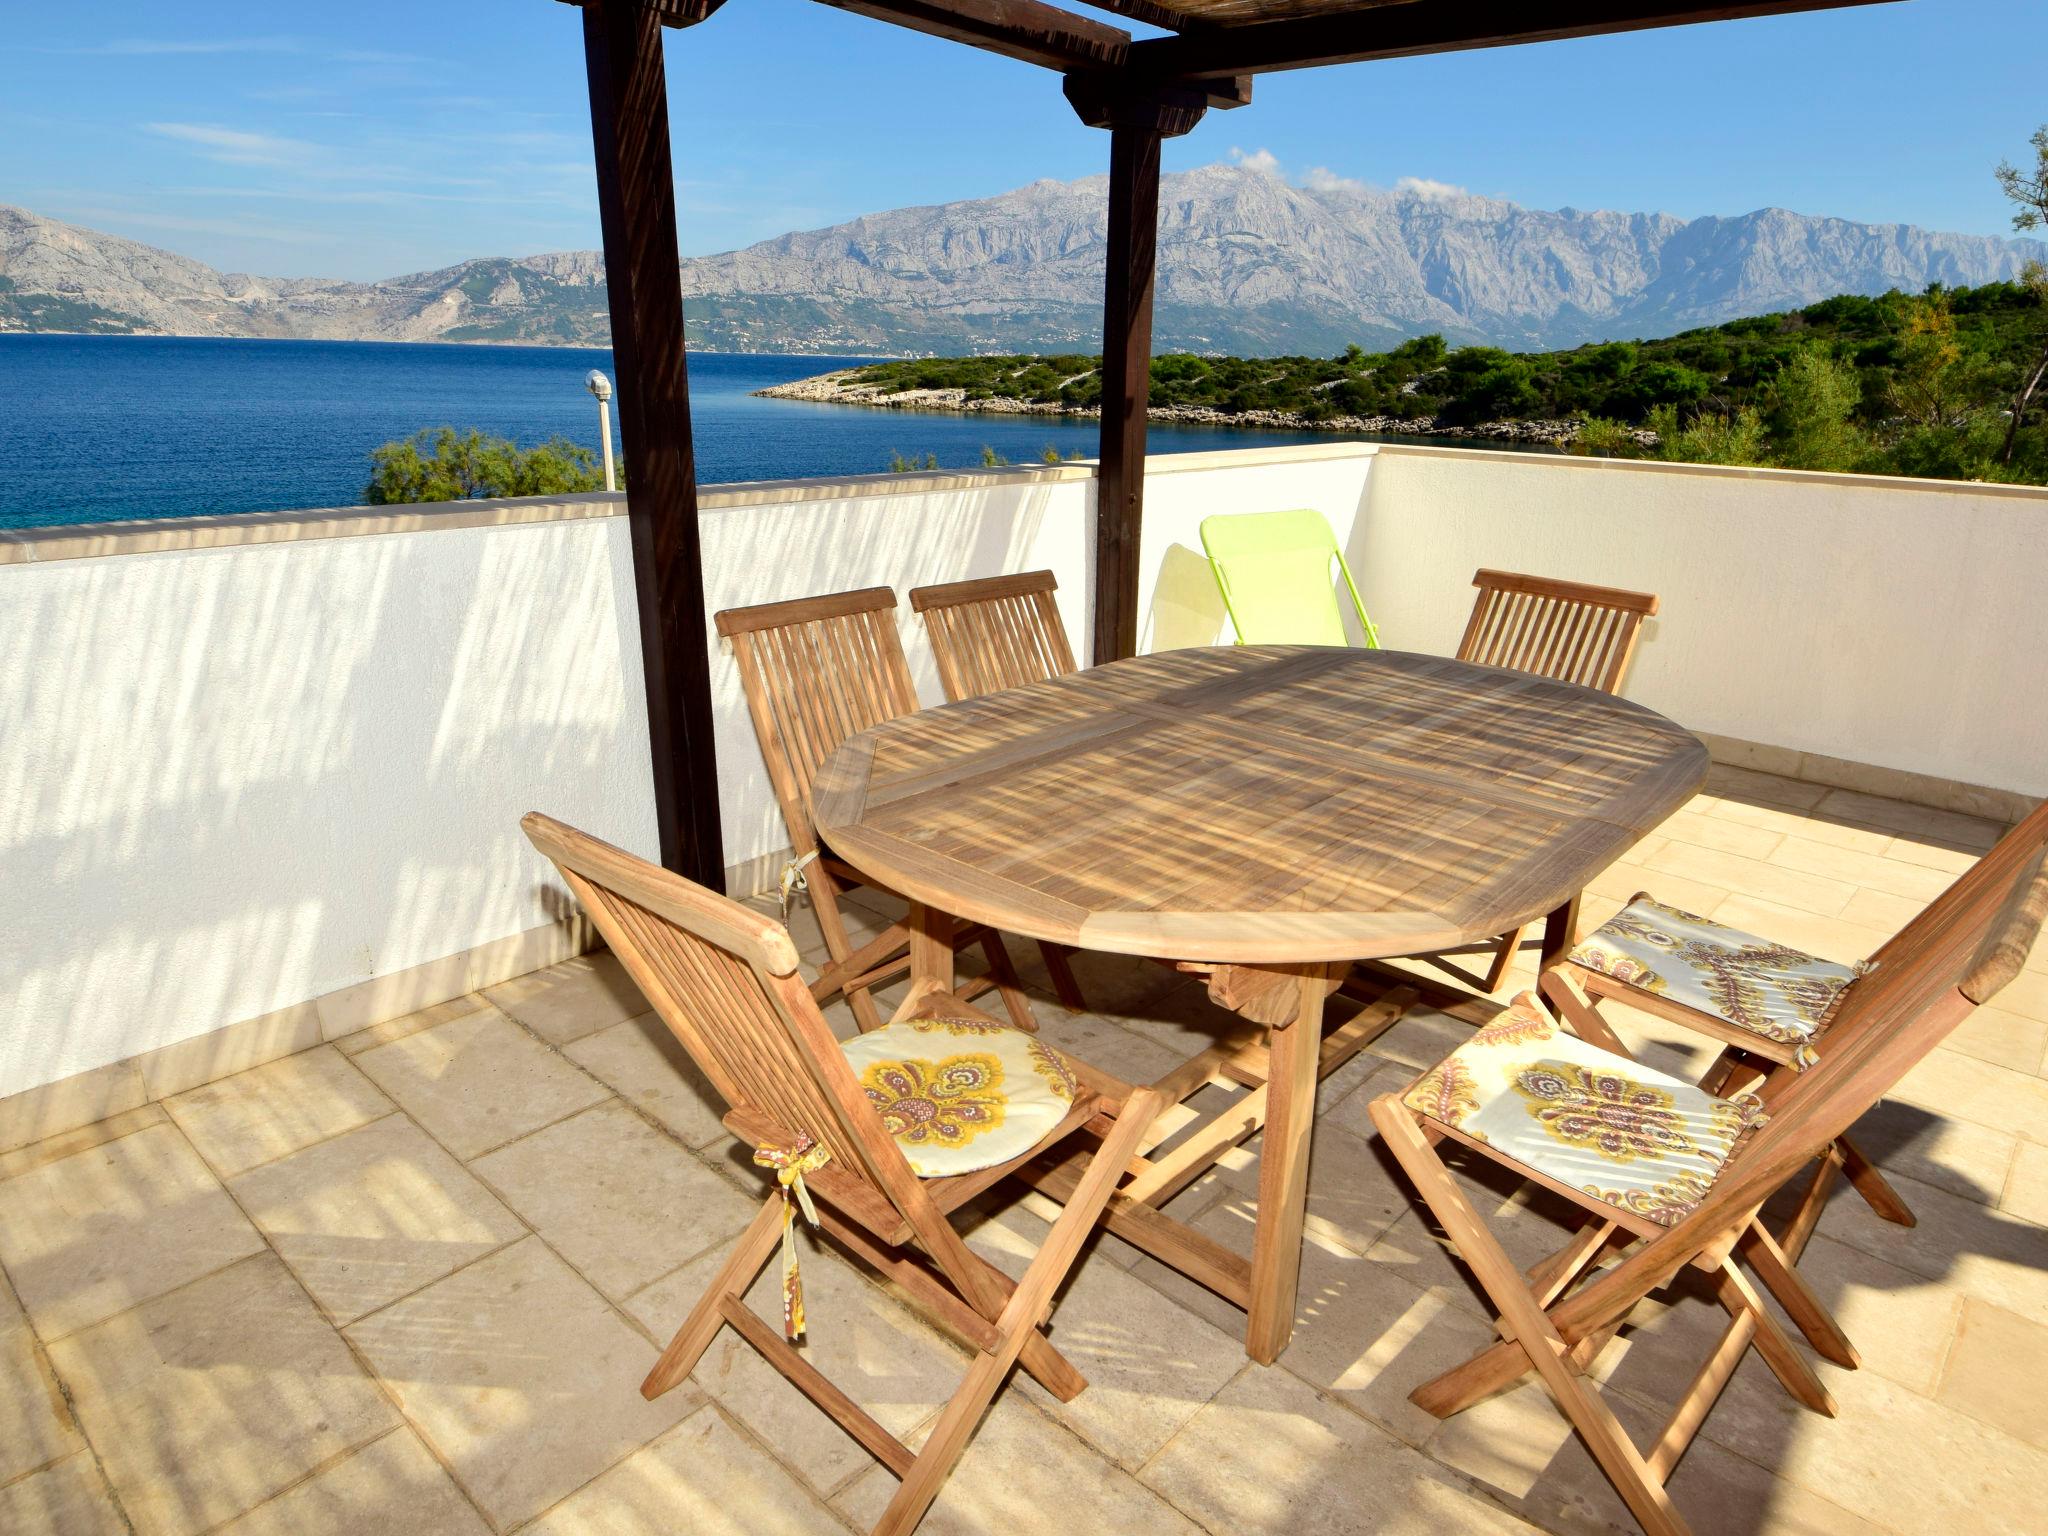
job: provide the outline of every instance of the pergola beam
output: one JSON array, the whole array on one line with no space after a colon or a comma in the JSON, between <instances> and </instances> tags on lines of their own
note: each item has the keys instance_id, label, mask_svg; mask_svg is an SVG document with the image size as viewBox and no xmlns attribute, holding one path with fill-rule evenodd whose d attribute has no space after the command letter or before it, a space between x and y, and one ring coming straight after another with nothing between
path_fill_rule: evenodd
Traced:
<instances>
[{"instance_id":1,"label":"pergola beam","mask_svg":"<svg viewBox=\"0 0 2048 1536\"><path fill-rule=\"evenodd\" d=\"M1132 76L1161 80L1198 79L1594 36L1688 24L1847 8L1896 0L1748 0L1744 3L1701 4L1698 0L1464 0L1457 4L1412 2L1326 15L1218 26L1178 36L1133 42L1127 64Z\"/></svg>"},{"instance_id":2,"label":"pergola beam","mask_svg":"<svg viewBox=\"0 0 2048 1536\"><path fill-rule=\"evenodd\" d=\"M1122 64L1133 42L1127 31L1033 0L819 0L831 6L1030 63L1062 71L1114 69Z\"/></svg>"}]
</instances>

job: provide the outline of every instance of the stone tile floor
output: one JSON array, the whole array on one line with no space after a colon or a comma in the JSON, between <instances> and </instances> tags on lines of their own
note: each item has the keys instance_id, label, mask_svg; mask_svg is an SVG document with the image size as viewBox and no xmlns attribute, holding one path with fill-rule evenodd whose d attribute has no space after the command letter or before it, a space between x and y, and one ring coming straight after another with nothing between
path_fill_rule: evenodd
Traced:
<instances>
[{"instance_id":1,"label":"stone tile floor","mask_svg":"<svg viewBox=\"0 0 2048 1536\"><path fill-rule=\"evenodd\" d=\"M747 1217L763 1185L720 1126L713 1096L602 953L514 981L0 1158L0 1533L99 1533L768 1533L864 1530L893 1481L728 1332L682 1388L646 1405L635 1386ZM1054 1314L1055 1337L1093 1383L1065 1407L1019 1377L1004 1391L923 1529L933 1534L1091 1529L1159 1533L1633 1531L1625 1512L1537 1388L1527 1385L1441 1424L1407 1403L1408 1389L1490 1339L1487 1309L1373 1141L1363 1106L1454 1045L1468 1026L1419 1012L1323 1085L1298 1333L1275 1368L1247 1364L1235 1311L1112 1237L1099 1237ZM1861 1372L1820 1367L1843 1409L1834 1421L1796 1410L1754 1363L1743 1368L1674 1478L1675 1497L1702 1534L2048 1530L2048 949L1865 1123L1862 1134L1921 1217L1911 1232L1881 1225L1853 1198L1836 1199L1803 1266L1865 1352ZM1716 770L1706 793L1594 884L1586 920L1597 923L1637 889L1841 959L1867 953L1998 834L1988 822L1732 770ZM833 1249L806 1259L814 1359L894 1432L916 1443L963 1370L963 1353ZM1038 1006L1047 1036L1125 1076L1150 1077L1201 1044L1214 1019L1198 984L1148 965L1083 956L1089 1015ZM1683 1290L1630 1326L1596 1368L1641 1435L1684 1385L1719 1326L1712 1304ZM1256 1142L1178 1198L1174 1213L1244 1249L1256 1195ZM1033 1196L979 1209L971 1241L995 1262L1021 1268L1048 1209ZM1519 1255L1559 1240L1552 1205L1467 1176ZM1666 1065L1703 1062L1703 1052L1655 1021L1618 1012L1623 1029ZM793 926L813 962L823 951L802 911ZM772 1269L753 1301L773 1316Z\"/></svg>"}]
</instances>

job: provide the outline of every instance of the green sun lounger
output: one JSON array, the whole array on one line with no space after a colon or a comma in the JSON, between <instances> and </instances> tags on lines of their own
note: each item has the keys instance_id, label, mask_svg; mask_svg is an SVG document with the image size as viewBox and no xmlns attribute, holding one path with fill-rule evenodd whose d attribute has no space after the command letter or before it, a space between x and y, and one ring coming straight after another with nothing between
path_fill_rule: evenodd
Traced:
<instances>
[{"instance_id":1,"label":"green sun lounger","mask_svg":"<svg viewBox=\"0 0 2048 1536\"><path fill-rule=\"evenodd\" d=\"M1338 646L1349 645L1331 571L1332 561L1340 574L1369 648L1380 648L1378 632L1366 612L1350 570L1325 518L1312 509L1210 516L1200 524L1201 540L1240 644L1308 644Z\"/></svg>"}]
</instances>

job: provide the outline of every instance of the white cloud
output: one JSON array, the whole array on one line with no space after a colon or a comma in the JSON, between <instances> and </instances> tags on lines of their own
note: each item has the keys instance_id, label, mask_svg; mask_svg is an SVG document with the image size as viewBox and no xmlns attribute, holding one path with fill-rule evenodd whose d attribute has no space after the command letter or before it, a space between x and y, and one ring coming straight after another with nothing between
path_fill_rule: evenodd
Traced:
<instances>
[{"instance_id":1,"label":"white cloud","mask_svg":"<svg viewBox=\"0 0 2048 1536\"><path fill-rule=\"evenodd\" d=\"M1465 187L1427 178L1409 176L1398 179L1394 190L1426 199L1447 199L1469 195Z\"/></svg>"},{"instance_id":2,"label":"white cloud","mask_svg":"<svg viewBox=\"0 0 2048 1536\"><path fill-rule=\"evenodd\" d=\"M303 141L263 133L238 130L216 125L172 122L152 122L144 125L152 134L197 146L206 158L225 164L251 166L289 166L302 164L315 147Z\"/></svg>"},{"instance_id":3,"label":"white cloud","mask_svg":"<svg viewBox=\"0 0 2048 1536\"><path fill-rule=\"evenodd\" d=\"M1302 185L1309 190L1320 192L1335 192L1362 194L1369 190L1367 184L1360 180L1340 176L1325 167L1317 166L1306 172L1302 180Z\"/></svg>"},{"instance_id":4,"label":"white cloud","mask_svg":"<svg viewBox=\"0 0 2048 1536\"><path fill-rule=\"evenodd\" d=\"M1230 151L1232 162L1261 174L1277 177L1282 174L1281 162L1271 151L1262 147L1249 152L1234 146Z\"/></svg>"}]
</instances>

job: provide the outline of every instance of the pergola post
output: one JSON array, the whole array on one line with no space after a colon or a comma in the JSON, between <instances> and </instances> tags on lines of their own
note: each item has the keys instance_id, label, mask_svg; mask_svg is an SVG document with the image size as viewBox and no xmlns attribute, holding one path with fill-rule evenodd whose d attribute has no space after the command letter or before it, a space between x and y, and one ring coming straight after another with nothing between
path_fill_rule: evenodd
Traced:
<instances>
[{"instance_id":1,"label":"pergola post","mask_svg":"<svg viewBox=\"0 0 2048 1536\"><path fill-rule=\"evenodd\" d=\"M1171 88L1135 94L1101 77L1067 76L1066 94L1085 124L1109 129L1111 136L1104 299L1102 387L1095 552L1096 556L1092 661L1097 664L1134 655L1137 649L1139 568L1158 220L1158 193L1163 139L1188 132L1202 117L1206 99L1189 89Z\"/></svg>"},{"instance_id":2,"label":"pergola post","mask_svg":"<svg viewBox=\"0 0 2048 1536\"><path fill-rule=\"evenodd\" d=\"M686 356L677 223L661 29L704 19L719 0L584 0L583 25L619 409L626 460L629 515L661 863L715 890L723 890L724 866Z\"/></svg>"}]
</instances>

